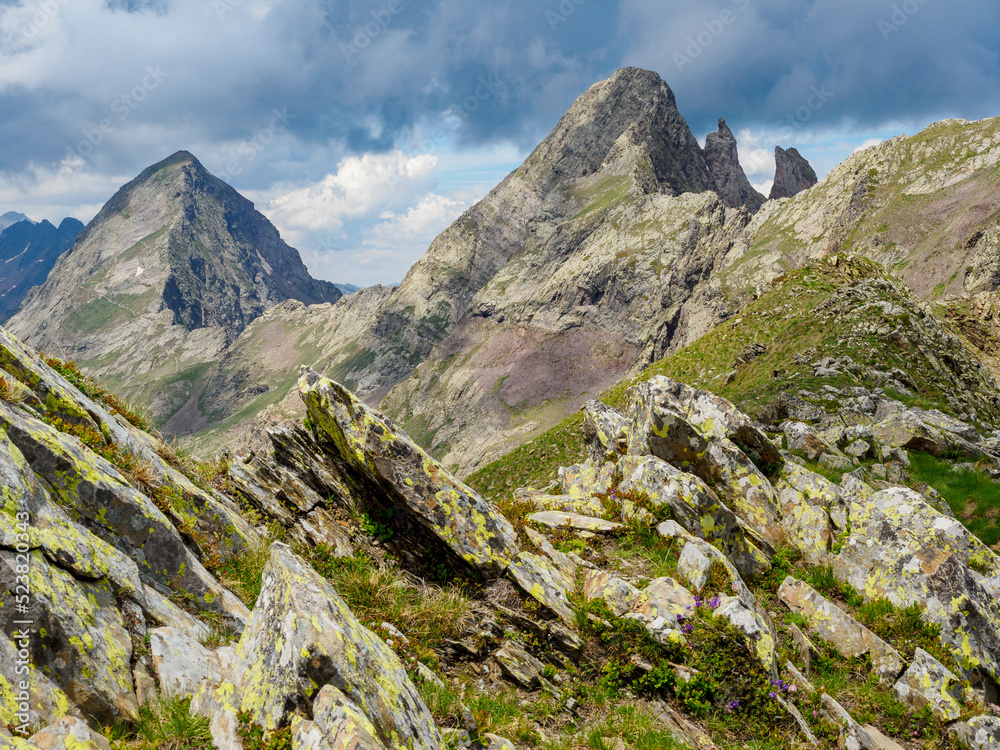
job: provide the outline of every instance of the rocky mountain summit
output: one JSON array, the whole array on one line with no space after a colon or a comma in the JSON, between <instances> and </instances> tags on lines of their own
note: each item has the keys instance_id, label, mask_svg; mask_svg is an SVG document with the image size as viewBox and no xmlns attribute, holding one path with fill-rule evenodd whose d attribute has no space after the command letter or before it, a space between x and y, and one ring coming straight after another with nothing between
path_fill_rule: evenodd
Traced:
<instances>
[{"instance_id":1,"label":"rocky mountain summit","mask_svg":"<svg viewBox=\"0 0 1000 750\"><path fill-rule=\"evenodd\" d=\"M24 221L31 221L27 216L21 213L13 211L8 211L0 215L0 231L1 231L14 224Z\"/></svg>"},{"instance_id":2,"label":"rocky mountain summit","mask_svg":"<svg viewBox=\"0 0 1000 750\"><path fill-rule=\"evenodd\" d=\"M297 252L282 241L273 226L245 198L206 171L190 153L180 152L149 168L121 189L89 224L70 251L60 257L44 285L33 291L8 326L43 350L72 359L147 404L161 422L198 396L208 368L248 325L271 307L290 299L310 304L334 302L342 296L332 283L311 279Z\"/></svg>"},{"instance_id":3,"label":"rocky mountain summit","mask_svg":"<svg viewBox=\"0 0 1000 750\"><path fill-rule=\"evenodd\" d=\"M84 225L76 219L68 218L63 220L58 227L45 220L36 223L26 219L10 223L6 228L0 221L0 286L0 321L6 321L16 312L25 297L31 289L44 283L59 257L74 244ZM22 215L9 213L4 215L16 217Z\"/></svg>"},{"instance_id":4,"label":"rocky mountain summit","mask_svg":"<svg viewBox=\"0 0 1000 750\"><path fill-rule=\"evenodd\" d=\"M918 377L904 370L888 373L884 389L803 393L775 405L764 425L719 396L661 375L628 386L621 409L592 400L584 410L579 461L493 502L449 473L393 423L343 386L304 367L297 386L308 413L303 423L269 430L270 449L212 466L194 465L138 426L143 420L66 362L44 359L0 328L0 457L6 490L0 518L0 652L0 745L21 750L110 746L253 748L492 748L611 745L708 748L766 741L774 746L995 748L1000 742L1000 557L960 522L944 494L914 478L918 468L936 456L962 456L948 474L1000 472L1000 441L974 425L898 400ZM852 361L810 362L821 378L852 369Z\"/></svg>"},{"instance_id":5,"label":"rocky mountain summit","mask_svg":"<svg viewBox=\"0 0 1000 750\"><path fill-rule=\"evenodd\" d=\"M739 162L736 139L724 120L720 119L718 131L707 136L705 150L705 157L715 184L715 190L729 207L737 208L745 206L752 211L758 210L765 201L764 197L751 186Z\"/></svg>"},{"instance_id":6,"label":"rocky mountain summit","mask_svg":"<svg viewBox=\"0 0 1000 750\"><path fill-rule=\"evenodd\" d=\"M776 172L769 199L790 198L818 183L818 179L812 167L796 149L792 148L786 150L777 145L775 149Z\"/></svg>"}]
</instances>

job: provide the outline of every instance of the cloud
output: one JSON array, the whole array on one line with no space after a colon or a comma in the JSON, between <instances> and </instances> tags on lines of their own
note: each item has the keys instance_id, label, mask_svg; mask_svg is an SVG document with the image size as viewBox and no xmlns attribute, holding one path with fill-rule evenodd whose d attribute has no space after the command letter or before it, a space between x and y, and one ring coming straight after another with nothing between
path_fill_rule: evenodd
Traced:
<instances>
[{"instance_id":1,"label":"cloud","mask_svg":"<svg viewBox=\"0 0 1000 750\"><path fill-rule=\"evenodd\" d=\"M508 160L489 174L500 178L551 129L580 93L624 64L654 69L669 83L694 133L710 132L722 116L740 136L740 155L752 183L762 185L772 177L772 145L797 146L822 175L864 141L914 130L942 117L978 118L1000 114L1000 9L994 0L915 0L911 3L862 0L612 0L496 0L490 3L442 0L0 0L0 206L55 220L68 213L84 219L126 179L178 149L190 150L209 168L271 212L291 240L321 257L366 249L390 211L398 224L430 194L462 202L451 190L470 181L461 160L505 151ZM400 177L399 153L437 157L437 165ZM375 170L369 181L347 173L350 158ZM380 170L401 179L398 195L388 196ZM402 277L387 261L386 280ZM275 112L288 120L275 127Z\"/></svg>"},{"instance_id":2,"label":"cloud","mask_svg":"<svg viewBox=\"0 0 1000 750\"><path fill-rule=\"evenodd\" d=\"M791 116L794 136L800 131L836 127L856 132L881 128L890 120L923 124L945 116L982 117L1000 114L1000 62L994 41L1000 28L1000 8L988 0L951 3L940 0L914 0L910 3L872 2L868 0L710 0L696 5L678 0L621 0L620 33L629 40L625 62L658 70L676 93L680 108L697 132L708 130L719 116L742 128L773 128ZM805 120L794 117L801 107L808 107L811 96L813 104ZM816 89L830 93L821 104L815 97Z\"/></svg>"},{"instance_id":3,"label":"cloud","mask_svg":"<svg viewBox=\"0 0 1000 750\"><path fill-rule=\"evenodd\" d=\"M337 172L328 175L318 182L308 187L295 189L275 197L268 204L267 211L277 225L292 235L301 230L328 230L335 233L342 230L345 218L354 218L373 213L384 213L387 207L400 204L417 191L428 189L433 181L432 173L437 161L436 157L429 155L406 156L399 150L384 154L368 154L346 158L338 164Z\"/></svg>"}]
</instances>

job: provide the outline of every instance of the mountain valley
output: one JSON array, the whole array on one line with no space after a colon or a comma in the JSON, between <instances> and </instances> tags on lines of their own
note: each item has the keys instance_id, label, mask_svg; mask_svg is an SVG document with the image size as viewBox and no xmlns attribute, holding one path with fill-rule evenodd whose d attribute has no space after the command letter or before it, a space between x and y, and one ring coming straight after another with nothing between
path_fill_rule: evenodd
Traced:
<instances>
[{"instance_id":1,"label":"mountain valley","mask_svg":"<svg viewBox=\"0 0 1000 750\"><path fill-rule=\"evenodd\" d=\"M0 234L5 290L31 290L0 331L0 624L0 750L625 750L813 747L825 750L995 750L1000 747L1000 151L1000 120L946 121L856 152L821 180L797 149L777 147L775 183L767 198L750 184L724 118L702 148L656 73L628 67L589 88L521 165L442 233L398 286L360 288L317 280L261 212L184 150L152 166L122 188L86 227L32 223L10 213ZM45 236L48 276L23 264Z\"/></svg>"}]
</instances>

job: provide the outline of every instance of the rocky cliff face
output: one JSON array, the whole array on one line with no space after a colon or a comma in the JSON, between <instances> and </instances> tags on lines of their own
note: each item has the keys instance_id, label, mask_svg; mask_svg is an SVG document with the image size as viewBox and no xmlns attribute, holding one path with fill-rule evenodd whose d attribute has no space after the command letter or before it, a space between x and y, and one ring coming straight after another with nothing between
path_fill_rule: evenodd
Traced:
<instances>
[{"instance_id":1,"label":"rocky cliff face","mask_svg":"<svg viewBox=\"0 0 1000 750\"><path fill-rule=\"evenodd\" d=\"M44 283L59 257L74 244L84 225L76 219L68 218L61 222L58 228L47 221L36 223L25 220L13 223L4 228L0 222L0 260L3 264L0 268L0 321L5 321L16 312L22 301L31 289ZM4 216L19 216L13 213Z\"/></svg>"},{"instance_id":2,"label":"rocky cliff face","mask_svg":"<svg viewBox=\"0 0 1000 750\"><path fill-rule=\"evenodd\" d=\"M776 172L769 199L790 198L818 183L818 179L810 164L796 149L792 148L786 150L777 145L775 149Z\"/></svg>"},{"instance_id":3,"label":"rocky cliff face","mask_svg":"<svg viewBox=\"0 0 1000 750\"><path fill-rule=\"evenodd\" d=\"M752 187L739 161L736 139L724 120L720 119L718 131L707 136L704 153L714 184L714 189L728 206L734 208L745 207L751 211L757 211L766 199Z\"/></svg>"},{"instance_id":4,"label":"rocky cliff face","mask_svg":"<svg viewBox=\"0 0 1000 750\"><path fill-rule=\"evenodd\" d=\"M150 403L158 419L166 420L200 389L207 371L229 343L266 310L290 298L307 303L334 302L342 295L331 283L312 280L296 251L285 244L271 224L234 190L207 172L191 154L181 152L146 170L111 199L52 270L46 283L31 293L9 326L41 349L76 360L106 380L121 386L130 396Z\"/></svg>"}]
</instances>

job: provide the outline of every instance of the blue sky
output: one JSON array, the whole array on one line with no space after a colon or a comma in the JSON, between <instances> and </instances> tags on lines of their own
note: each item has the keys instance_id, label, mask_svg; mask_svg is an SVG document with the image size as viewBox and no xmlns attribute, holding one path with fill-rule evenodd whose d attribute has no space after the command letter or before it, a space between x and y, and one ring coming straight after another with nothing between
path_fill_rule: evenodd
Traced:
<instances>
[{"instance_id":1,"label":"blue sky","mask_svg":"<svg viewBox=\"0 0 1000 750\"><path fill-rule=\"evenodd\" d=\"M0 208L56 221L69 214L88 221L117 188L147 166L181 148L193 151L207 167L252 199L302 253L315 276L363 285L398 282L438 232L518 165L585 88L628 64L655 70L669 83L696 136L702 140L722 116L738 136L742 159L753 183L764 188L773 173L773 145L797 146L823 175L858 147L950 117L976 119L1000 114L1000 8L994 0L720 0L694 3L677 0L371 0L0 0Z\"/></svg>"}]
</instances>

